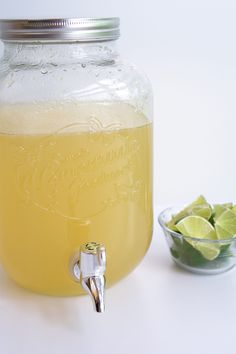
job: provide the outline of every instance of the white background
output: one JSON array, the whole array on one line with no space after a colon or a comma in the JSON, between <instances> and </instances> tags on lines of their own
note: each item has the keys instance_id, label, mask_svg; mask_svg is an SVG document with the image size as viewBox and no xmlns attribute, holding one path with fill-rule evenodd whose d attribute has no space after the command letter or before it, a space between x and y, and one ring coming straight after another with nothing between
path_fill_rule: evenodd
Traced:
<instances>
[{"instance_id":1,"label":"white background","mask_svg":"<svg viewBox=\"0 0 236 354\"><path fill-rule=\"evenodd\" d=\"M68 0L64 1L52 0L31 1L27 0L1 0L1 18L34 17L64 17L121 16L121 35L119 43L123 56L134 62L147 73L153 85L155 100L155 202L160 205L178 204L190 201L199 194L204 194L212 201L236 201L236 154L236 125L235 121L236 111L236 44L235 40L236 28L236 2L232 0L167 0L163 1L149 0L142 1L132 0L110 0L88 1Z\"/></svg>"},{"instance_id":2,"label":"white background","mask_svg":"<svg viewBox=\"0 0 236 354\"><path fill-rule=\"evenodd\" d=\"M82 1L76 0L40 0L36 2L23 0L0 0L0 17L39 17L120 16L122 36L119 42L122 54L145 70L152 82L155 98L155 201L160 206L190 201L202 192L212 201L236 201L236 125L235 121L236 109L236 41L236 0L165 0L161 1L151 0ZM34 295L16 287L0 269L0 354L70 354L74 353L91 354L210 354L235 354L235 305L236 291L235 272L209 277L193 275L175 268L170 259L163 237L154 238L152 247L144 261L132 274L107 292L107 313L100 317L92 312L90 298L58 299Z\"/></svg>"}]
</instances>

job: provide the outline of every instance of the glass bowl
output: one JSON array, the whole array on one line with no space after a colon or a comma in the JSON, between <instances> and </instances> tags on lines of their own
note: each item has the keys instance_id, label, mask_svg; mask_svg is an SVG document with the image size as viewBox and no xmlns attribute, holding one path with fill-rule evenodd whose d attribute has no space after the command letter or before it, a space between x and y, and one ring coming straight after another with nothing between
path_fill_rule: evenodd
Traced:
<instances>
[{"instance_id":1,"label":"glass bowl","mask_svg":"<svg viewBox=\"0 0 236 354\"><path fill-rule=\"evenodd\" d=\"M159 223L162 228L166 238L172 258L177 265L191 272L202 274L216 274L227 271L234 267L236 264L236 238L232 238L224 240L214 240L188 237L169 229L166 225L171 219L173 215L176 214L184 208L182 207L168 208L161 212L158 219ZM210 247L214 244L218 245L220 250L219 254L214 260L205 259L201 252L194 248L191 244L195 244L198 248L205 247Z\"/></svg>"}]
</instances>

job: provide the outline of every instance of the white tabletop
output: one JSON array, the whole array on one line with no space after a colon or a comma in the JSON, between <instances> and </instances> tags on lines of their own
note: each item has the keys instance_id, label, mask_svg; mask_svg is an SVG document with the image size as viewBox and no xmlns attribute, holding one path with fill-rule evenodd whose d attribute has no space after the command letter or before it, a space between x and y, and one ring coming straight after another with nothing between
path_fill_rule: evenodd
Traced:
<instances>
[{"instance_id":1,"label":"white tabletop","mask_svg":"<svg viewBox=\"0 0 236 354\"><path fill-rule=\"evenodd\" d=\"M118 284L107 290L106 297L106 314L99 314L93 313L90 297L64 298L58 298L36 295L19 288L8 279L4 272L0 270L0 354L71 354L75 353L88 354L210 354L235 354L236 271L214 276L206 276L196 275L183 271L175 266L170 259L162 232L158 228L152 245L144 260L134 272Z\"/></svg>"}]
</instances>

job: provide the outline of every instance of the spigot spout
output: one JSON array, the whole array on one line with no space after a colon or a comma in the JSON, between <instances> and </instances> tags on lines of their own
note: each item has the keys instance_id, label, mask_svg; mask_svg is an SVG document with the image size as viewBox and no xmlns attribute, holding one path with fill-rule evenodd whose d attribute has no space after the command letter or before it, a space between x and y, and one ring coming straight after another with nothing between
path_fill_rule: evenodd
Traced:
<instances>
[{"instance_id":1,"label":"spigot spout","mask_svg":"<svg viewBox=\"0 0 236 354\"><path fill-rule=\"evenodd\" d=\"M105 311L105 285L106 281L105 277L106 265L106 251L104 246L94 242L90 242L82 246L80 250L79 260L75 262L73 272L76 279L80 281L82 286L85 290L91 297L93 302L95 311L101 313Z\"/></svg>"},{"instance_id":2,"label":"spigot spout","mask_svg":"<svg viewBox=\"0 0 236 354\"><path fill-rule=\"evenodd\" d=\"M105 298L104 294L105 284L105 277L103 276L97 276L93 277L89 277L85 279L82 280L82 285L85 290L89 293L92 299L94 306L94 310L99 313L103 313L105 310Z\"/></svg>"}]
</instances>

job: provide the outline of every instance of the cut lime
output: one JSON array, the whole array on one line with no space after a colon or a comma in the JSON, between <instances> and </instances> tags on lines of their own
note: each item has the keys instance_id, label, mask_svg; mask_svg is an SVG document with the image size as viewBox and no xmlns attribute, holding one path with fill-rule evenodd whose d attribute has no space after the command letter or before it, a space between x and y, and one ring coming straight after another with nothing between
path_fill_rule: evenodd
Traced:
<instances>
[{"instance_id":1,"label":"cut lime","mask_svg":"<svg viewBox=\"0 0 236 354\"><path fill-rule=\"evenodd\" d=\"M200 216L192 215L193 216L188 216L181 220L176 226L179 232L184 236L193 237L205 240L209 239L210 240L215 240L217 239L215 230L213 226L207 220ZM219 255L220 251L220 246L216 243L210 243L198 241L185 238L185 239L190 245L196 249L208 260L213 260Z\"/></svg>"},{"instance_id":2,"label":"cut lime","mask_svg":"<svg viewBox=\"0 0 236 354\"><path fill-rule=\"evenodd\" d=\"M227 231L223 228L220 226L216 224L215 227L217 238L220 240L229 239L231 237Z\"/></svg>"},{"instance_id":3,"label":"cut lime","mask_svg":"<svg viewBox=\"0 0 236 354\"><path fill-rule=\"evenodd\" d=\"M210 219L212 213L212 209L210 205L207 203L203 204L201 204L194 206L193 205L192 211L192 215L195 215L200 216L208 220Z\"/></svg>"},{"instance_id":4,"label":"cut lime","mask_svg":"<svg viewBox=\"0 0 236 354\"><path fill-rule=\"evenodd\" d=\"M231 210L232 210L232 213L233 211L236 215L236 205L234 205Z\"/></svg>"},{"instance_id":5,"label":"cut lime","mask_svg":"<svg viewBox=\"0 0 236 354\"><path fill-rule=\"evenodd\" d=\"M188 216L180 221L176 226L177 228L183 235L197 238L206 239L210 239L212 240L216 239L216 236L214 228L209 222L202 217L198 216Z\"/></svg>"},{"instance_id":6,"label":"cut lime","mask_svg":"<svg viewBox=\"0 0 236 354\"><path fill-rule=\"evenodd\" d=\"M179 221L188 216L193 215L197 215L202 217L208 220L210 219L212 213L212 209L211 207L203 196L199 196L196 200L181 211L177 214L173 216L171 220L167 223L167 227L172 230L174 231L178 231L176 225Z\"/></svg>"},{"instance_id":7,"label":"cut lime","mask_svg":"<svg viewBox=\"0 0 236 354\"><path fill-rule=\"evenodd\" d=\"M234 211L233 213L233 210L228 209L224 211L216 220L215 226L218 239L225 239L229 238L236 237L236 215Z\"/></svg>"},{"instance_id":8,"label":"cut lime","mask_svg":"<svg viewBox=\"0 0 236 354\"><path fill-rule=\"evenodd\" d=\"M214 220L216 221L220 216L223 213L228 209L232 208L232 204L231 203L227 203L225 204L215 204L213 207Z\"/></svg>"}]
</instances>

